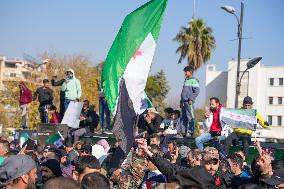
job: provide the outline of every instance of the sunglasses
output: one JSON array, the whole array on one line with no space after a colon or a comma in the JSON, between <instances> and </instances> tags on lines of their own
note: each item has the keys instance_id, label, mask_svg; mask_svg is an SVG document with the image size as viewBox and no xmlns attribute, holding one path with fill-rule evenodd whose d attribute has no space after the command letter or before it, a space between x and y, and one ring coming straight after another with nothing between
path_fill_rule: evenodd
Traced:
<instances>
[{"instance_id":1,"label":"sunglasses","mask_svg":"<svg viewBox=\"0 0 284 189\"><path fill-rule=\"evenodd\" d=\"M90 151L86 150L82 149L84 150L80 150L81 153L90 153Z\"/></svg>"}]
</instances>

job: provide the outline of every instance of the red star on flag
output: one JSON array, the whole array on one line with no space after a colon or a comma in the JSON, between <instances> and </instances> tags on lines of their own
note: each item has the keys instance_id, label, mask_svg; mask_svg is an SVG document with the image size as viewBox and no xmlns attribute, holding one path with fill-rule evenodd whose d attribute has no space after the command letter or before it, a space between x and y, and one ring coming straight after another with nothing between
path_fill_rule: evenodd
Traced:
<instances>
[{"instance_id":1,"label":"red star on flag","mask_svg":"<svg viewBox=\"0 0 284 189\"><path fill-rule=\"evenodd\" d=\"M138 55L142 56L142 53L139 49L134 53L133 57L134 61Z\"/></svg>"}]
</instances>

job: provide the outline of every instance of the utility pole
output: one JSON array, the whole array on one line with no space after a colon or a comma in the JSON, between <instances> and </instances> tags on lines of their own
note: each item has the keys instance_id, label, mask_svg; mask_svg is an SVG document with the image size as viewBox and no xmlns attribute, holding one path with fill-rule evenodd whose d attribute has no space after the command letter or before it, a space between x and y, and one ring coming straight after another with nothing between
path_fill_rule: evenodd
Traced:
<instances>
[{"instance_id":1,"label":"utility pole","mask_svg":"<svg viewBox=\"0 0 284 189\"><path fill-rule=\"evenodd\" d=\"M238 58L237 71L236 86L235 103L235 108L238 108L238 100L240 93L240 85L241 87L240 78L240 68L241 52L242 38L243 22L243 18L244 4L242 0L241 5L241 9L240 22L238 24L238 42L239 40L238 47Z\"/></svg>"},{"instance_id":2,"label":"utility pole","mask_svg":"<svg viewBox=\"0 0 284 189\"><path fill-rule=\"evenodd\" d=\"M193 13L192 20L196 19L195 18L195 10L196 6L195 8L196 4L195 0L193 0Z\"/></svg>"}]
</instances>

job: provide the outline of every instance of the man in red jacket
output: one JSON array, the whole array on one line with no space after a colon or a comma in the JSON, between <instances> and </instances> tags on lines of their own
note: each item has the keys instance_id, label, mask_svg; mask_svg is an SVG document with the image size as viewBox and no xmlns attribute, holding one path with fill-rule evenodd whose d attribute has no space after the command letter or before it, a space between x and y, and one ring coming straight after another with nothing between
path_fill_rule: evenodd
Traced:
<instances>
[{"instance_id":1,"label":"man in red jacket","mask_svg":"<svg viewBox=\"0 0 284 189\"><path fill-rule=\"evenodd\" d=\"M205 114L205 118L204 125L208 130L209 131L205 132L194 140L199 150L203 151L204 147L203 146L204 143L214 139L214 147L219 150L220 153L221 151L221 155L224 155L223 151L220 146L219 141L220 140L225 139L224 134L222 131L225 126L225 123L221 121L222 113L223 108L222 105L217 97L211 97L210 100L210 111L206 112Z\"/></svg>"},{"instance_id":2,"label":"man in red jacket","mask_svg":"<svg viewBox=\"0 0 284 189\"><path fill-rule=\"evenodd\" d=\"M27 128L27 120L28 106L32 101L32 93L31 91L26 85L23 81L20 81L19 85L20 91L20 97L19 101L20 107L22 111L22 118L21 125L22 123L22 128L25 129Z\"/></svg>"}]
</instances>

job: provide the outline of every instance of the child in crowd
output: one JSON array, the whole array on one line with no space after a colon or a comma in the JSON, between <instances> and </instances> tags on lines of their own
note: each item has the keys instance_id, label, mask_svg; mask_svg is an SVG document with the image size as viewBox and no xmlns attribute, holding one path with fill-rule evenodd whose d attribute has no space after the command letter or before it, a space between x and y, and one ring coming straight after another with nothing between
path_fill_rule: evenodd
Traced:
<instances>
[{"instance_id":1,"label":"child in crowd","mask_svg":"<svg viewBox=\"0 0 284 189\"><path fill-rule=\"evenodd\" d=\"M164 109L165 114L165 118L160 126L160 128L162 131L162 135L173 135L177 134L176 125L174 122L174 112L173 108L169 108L171 107Z\"/></svg>"},{"instance_id":2,"label":"child in crowd","mask_svg":"<svg viewBox=\"0 0 284 189\"><path fill-rule=\"evenodd\" d=\"M160 126L161 131L162 130L166 130L172 123L173 125L172 115L174 111L172 108L169 107L164 109L165 117L162 122Z\"/></svg>"},{"instance_id":3,"label":"child in crowd","mask_svg":"<svg viewBox=\"0 0 284 189\"><path fill-rule=\"evenodd\" d=\"M51 119L50 119L49 123L54 124L59 124L59 115L57 111L57 109L55 105L51 105L49 108L49 111L51 115Z\"/></svg>"},{"instance_id":4,"label":"child in crowd","mask_svg":"<svg viewBox=\"0 0 284 189\"><path fill-rule=\"evenodd\" d=\"M180 111L178 110L174 110L172 117L173 119L173 124L176 129L177 133L178 134L182 133L181 125L180 120Z\"/></svg>"},{"instance_id":5,"label":"child in crowd","mask_svg":"<svg viewBox=\"0 0 284 189\"><path fill-rule=\"evenodd\" d=\"M176 126L175 128L173 117L174 110L173 109L169 107L164 110L165 114L165 118L161 124L160 126L160 130L158 134L161 138L161 143L163 147L166 147L168 143L177 133Z\"/></svg>"}]
</instances>

